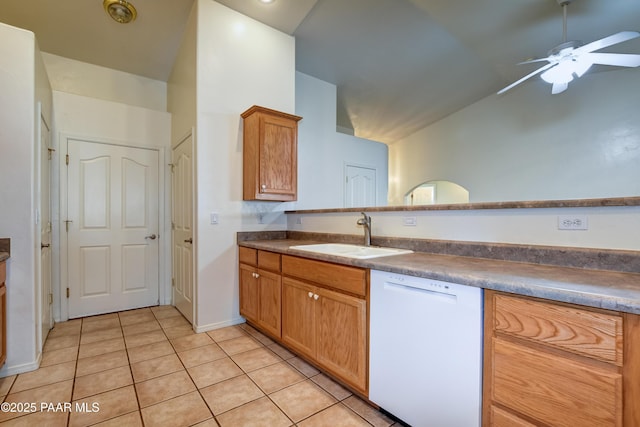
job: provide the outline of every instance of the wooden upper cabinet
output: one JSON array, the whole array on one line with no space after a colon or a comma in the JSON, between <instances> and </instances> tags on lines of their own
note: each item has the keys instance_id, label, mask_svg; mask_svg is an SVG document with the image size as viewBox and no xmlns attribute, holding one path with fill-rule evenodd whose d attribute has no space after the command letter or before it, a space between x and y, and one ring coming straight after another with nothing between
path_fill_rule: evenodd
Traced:
<instances>
[{"instance_id":1,"label":"wooden upper cabinet","mask_svg":"<svg viewBox=\"0 0 640 427\"><path fill-rule=\"evenodd\" d=\"M244 119L243 130L243 200L284 201L297 201L297 123L301 117L254 105L240 116Z\"/></svg>"}]
</instances>

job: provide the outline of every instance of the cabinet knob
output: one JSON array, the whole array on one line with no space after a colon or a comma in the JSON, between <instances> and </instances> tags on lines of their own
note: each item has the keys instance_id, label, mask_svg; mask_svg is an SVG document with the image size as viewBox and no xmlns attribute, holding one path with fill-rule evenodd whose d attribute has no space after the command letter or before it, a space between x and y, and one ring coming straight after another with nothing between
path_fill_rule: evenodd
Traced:
<instances>
[{"instance_id":1,"label":"cabinet knob","mask_svg":"<svg viewBox=\"0 0 640 427\"><path fill-rule=\"evenodd\" d=\"M308 295L310 298L313 297L314 293L313 295L313 292L308 292Z\"/></svg>"},{"instance_id":2,"label":"cabinet knob","mask_svg":"<svg viewBox=\"0 0 640 427\"><path fill-rule=\"evenodd\" d=\"M314 300L318 300L319 296L320 295L314 294Z\"/></svg>"},{"instance_id":3,"label":"cabinet knob","mask_svg":"<svg viewBox=\"0 0 640 427\"><path fill-rule=\"evenodd\" d=\"M255 277L258 278L261 276L257 273L255 273Z\"/></svg>"},{"instance_id":4,"label":"cabinet knob","mask_svg":"<svg viewBox=\"0 0 640 427\"><path fill-rule=\"evenodd\" d=\"M267 188L266 184L262 184L261 187L261 191L263 191L267 189Z\"/></svg>"}]
</instances>

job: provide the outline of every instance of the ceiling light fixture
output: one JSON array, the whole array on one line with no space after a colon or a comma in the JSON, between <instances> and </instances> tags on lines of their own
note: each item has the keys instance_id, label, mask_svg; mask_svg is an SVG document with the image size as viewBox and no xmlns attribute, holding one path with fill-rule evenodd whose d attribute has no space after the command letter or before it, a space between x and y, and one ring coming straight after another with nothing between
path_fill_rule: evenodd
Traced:
<instances>
[{"instance_id":1,"label":"ceiling light fixture","mask_svg":"<svg viewBox=\"0 0 640 427\"><path fill-rule=\"evenodd\" d=\"M269 4L274 2L276 0L258 0L262 3L265 4Z\"/></svg>"},{"instance_id":2,"label":"ceiling light fixture","mask_svg":"<svg viewBox=\"0 0 640 427\"><path fill-rule=\"evenodd\" d=\"M137 16L137 12L134 6L129 2L125 0L103 0L103 6L107 14L113 19L117 22L125 24L131 22L135 20Z\"/></svg>"}]
</instances>

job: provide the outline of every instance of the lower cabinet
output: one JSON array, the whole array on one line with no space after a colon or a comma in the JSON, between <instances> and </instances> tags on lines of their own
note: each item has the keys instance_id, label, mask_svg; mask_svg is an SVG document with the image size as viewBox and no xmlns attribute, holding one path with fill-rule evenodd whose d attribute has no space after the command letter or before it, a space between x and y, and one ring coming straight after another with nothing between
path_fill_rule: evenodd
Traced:
<instances>
[{"instance_id":1,"label":"lower cabinet","mask_svg":"<svg viewBox=\"0 0 640 427\"><path fill-rule=\"evenodd\" d=\"M640 341L640 325L639 316L601 310L486 291L485 296L485 338L483 416L483 426L564 426L571 427L640 426L640 359L638 352Z\"/></svg>"},{"instance_id":2,"label":"lower cabinet","mask_svg":"<svg viewBox=\"0 0 640 427\"><path fill-rule=\"evenodd\" d=\"M0 367L3 366L6 361L7 354L6 325L6 287L5 283L6 277L6 262L0 262Z\"/></svg>"},{"instance_id":3,"label":"lower cabinet","mask_svg":"<svg viewBox=\"0 0 640 427\"><path fill-rule=\"evenodd\" d=\"M367 394L367 320L365 299L337 292L285 277L283 281L283 314L282 337L283 343L301 354L306 355L339 379L364 394Z\"/></svg>"},{"instance_id":4,"label":"lower cabinet","mask_svg":"<svg viewBox=\"0 0 640 427\"><path fill-rule=\"evenodd\" d=\"M368 299L368 272L364 269L278 254L240 247L240 313L255 327L325 371L344 384L365 396L368 394L368 319L367 315Z\"/></svg>"}]
</instances>

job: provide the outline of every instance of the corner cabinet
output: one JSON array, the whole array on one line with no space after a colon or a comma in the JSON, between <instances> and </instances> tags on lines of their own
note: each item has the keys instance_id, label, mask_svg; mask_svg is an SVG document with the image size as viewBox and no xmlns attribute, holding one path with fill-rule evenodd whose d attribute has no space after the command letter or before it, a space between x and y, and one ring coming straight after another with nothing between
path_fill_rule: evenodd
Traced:
<instances>
[{"instance_id":1,"label":"corner cabinet","mask_svg":"<svg viewBox=\"0 0 640 427\"><path fill-rule=\"evenodd\" d=\"M301 117L258 106L254 106L240 115L244 119L243 128L243 200L280 201L297 201L297 123Z\"/></svg>"},{"instance_id":2,"label":"corner cabinet","mask_svg":"<svg viewBox=\"0 0 640 427\"><path fill-rule=\"evenodd\" d=\"M483 411L483 427L534 426L600 427L604 426L629 427L640 425L640 320L640 316L487 291L485 295L485 337Z\"/></svg>"},{"instance_id":3,"label":"corner cabinet","mask_svg":"<svg viewBox=\"0 0 640 427\"><path fill-rule=\"evenodd\" d=\"M239 251L240 265L240 314L249 321L274 338L281 338L281 287L280 264L281 254L241 247Z\"/></svg>"}]
</instances>

